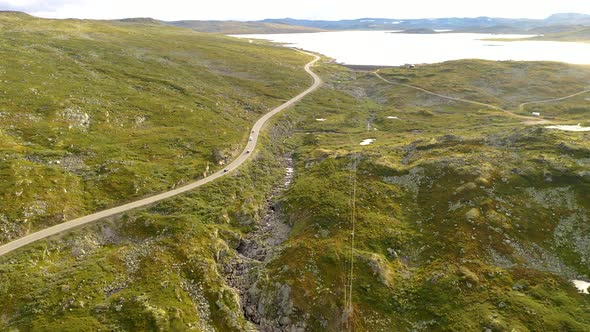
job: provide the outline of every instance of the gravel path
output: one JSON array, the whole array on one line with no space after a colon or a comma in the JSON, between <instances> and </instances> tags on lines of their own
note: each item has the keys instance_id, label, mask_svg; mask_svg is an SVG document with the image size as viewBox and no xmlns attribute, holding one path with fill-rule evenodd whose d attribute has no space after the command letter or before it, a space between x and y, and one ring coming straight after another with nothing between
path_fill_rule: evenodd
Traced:
<instances>
[{"instance_id":1,"label":"gravel path","mask_svg":"<svg viewBox=\"0 0 590 332\"><path fill-rule=\"evenodd\" d=\"M483 106L504 112L513 117L524 120L524 124L530 125L543 124L552 124L553 122L539 117L525 116L516 114L510 111L494 105L474 101L458 98L447 96L440 94L415 86L390 81L381 76L377 71L373 72L378 78L390 84L410 88L445 99ZM563 97L552 99L536 101L526 102L519 105L518 109L522 111L526 105L540 103L545 103L563 100L570 98L589 92L590 90L585 90L574 94Z\"/></svg>"},{"instance_id":2,"label":"gravel path","mask_svg":"<svg viewBox=\"0 0 590 332\"><path fill-rule=\"evenodd\" d=\"M0 256L4 255L14 250L34 242L62 232L112 216L155 203L197 188L224 176L241 166L252 154L247 151L254 151L259 137L259 132L270 118L278 113L294 104L310 93L316 90L322 83L321 79L309 68L321 58L316 55L301 51L301 52L314 57L314 59L305 65L304 69L313 79L313 84L306 90L288 101L262 116L253 126L251 137L246 146L240 155L224 169L202 179L179 188L102 211L59 224L28 235L21 238L0 246Z\"/></svg>"}]
</instances>

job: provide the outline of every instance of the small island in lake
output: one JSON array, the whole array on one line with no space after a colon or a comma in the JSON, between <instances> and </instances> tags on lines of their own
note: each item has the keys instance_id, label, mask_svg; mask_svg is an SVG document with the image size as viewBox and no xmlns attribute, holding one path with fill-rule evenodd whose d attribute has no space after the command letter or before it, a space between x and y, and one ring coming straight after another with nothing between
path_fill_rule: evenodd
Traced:
<instances>
[{"instance_id":1,"label":"small island in lake","mask_svg":"<svg viewBox=\"0 0 590 332\"><path fill-rule=\"evenodd\" d=\"M398 32L392 32L390 33L395 33L414 34L437 34L438 32L434 30L426 28L416 28L414 29L408 29Z\"/></svg>"}]
</instances>

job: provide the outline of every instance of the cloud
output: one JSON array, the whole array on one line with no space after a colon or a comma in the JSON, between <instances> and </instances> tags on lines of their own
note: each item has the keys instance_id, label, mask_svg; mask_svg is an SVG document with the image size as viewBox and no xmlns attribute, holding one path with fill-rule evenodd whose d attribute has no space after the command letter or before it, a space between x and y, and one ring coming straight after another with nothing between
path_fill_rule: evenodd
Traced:
<instances>
[{"instance_id":1,"label":"cloud","mask_svg":"<svg viewBox=\"0 0 590 332\"><path fill-rule=\"evenodd\" d=\"M56 12L65 6L78 3L79 4L85 4L87 1L73 0L0 0L0 10L8 10L21 11L30 13L37 12L42 12L46 11L51 12Z\"/></svg>"},{"instance_id":2,"label":"cloud","mask_svg":"<svg viewBox=\"0 0 590 332\"><path fill-rule=\"evenodd\" d=\"M150 17L167 20L194 19L220 19L255 20L267 18L280 18L289 17L307 19L339 19L369 17L406 18L447 17L470 17L481 16L542 18L558 12L580 12L590 14L590 0L543 0L543 5L539 5L539 0L497 0L491 1L455 0L412 0L408 1L394 0L298 0L216 0L212 1L202 0L25 0L0 0L0 9L18 10L42 17L65 18L69 17L107 19L130 17Z\"/></svg>"}]
</instances>

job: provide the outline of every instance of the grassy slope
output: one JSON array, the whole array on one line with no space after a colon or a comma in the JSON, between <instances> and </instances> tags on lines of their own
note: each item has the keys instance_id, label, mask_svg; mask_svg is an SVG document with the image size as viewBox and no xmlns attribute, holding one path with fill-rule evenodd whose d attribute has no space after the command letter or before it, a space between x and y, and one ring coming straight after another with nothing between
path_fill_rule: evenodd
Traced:
<instances>
[{"instance_id":1,"label":"grassy slope","mask_svg":"<svg viewBox=\"0 0 590 332\"><path fill-rule=\"evenodd\" d=\"M279 204L293 227L291 238L259 274L262 278L250 292L259 296L268 319L277 320L286 314L294 322L305 321L309 330L341 330L346 320L343 308L343 287L346 280L350 238L349 210L351 163L358 158L357 220L352 323L360 330L374 331L407 330L542 330L585 331L590 324L590 298L576 292L566 278L590 274L586 255L590 241L587 235L590 156L587 133L566 133L525 126L497 112L438 99L383 83L370 75L325 64L319 69L328 84L279 120L254 161L234 176L211 184L195 192L53 240L43 241L0 259L0 325L4 329L51 331L60 330L164 330L241 331L253 327L242 318L235 292L226 285L223 264L235 254L241 238L263 214L268 193L282 176L279 156L287 149L295 151L296 179ZM539 97L551 97L585 85L590 74L587 68L548 63L527 64L506 62L462 61L422 67L415 71L387 69L383 76L447 93L508 106ZM585 106L583 96L545 108L561 118L576 120L583 116L570 110ZM290 298L279 298L276 293L286 285L290 288ZM362 147L357 144L366 137L378 139L373 145ZM279 312L282 302L292 302L289 313Z\"/></svg>"},{"instance_id":2,"label":"grassy slope","mask_svg":"<svg viewBox=\"0 0 590 332\"><path fill-rule=\"evenodd\" d=\"M208 331L242 331L253 327L243 318L237 294L226 283L223 273L222 263L234 256L243 231L249 230L254 222L258 222L271 187L283 176L277 156L282 154L281 148L272 142L284 140L282 134L273 132L273 140L263 136L265 149L258 151L254 161L232 176L208 185L193 193L161 203L148 210L137 212L47 241L42 241L23 250L0 258L0 303L7 304L0 308L0 329L16 328L22 330L47 331L65 330L72 331L183 331L187 330Z\"/></svg>"},{"instance_id":3,"label":"grassy slope","mask_svg":"<svg viewBox=\"0 0 590 332\"><path fill-rule=\"evenodd\" d=\"M2 213L19 213L34 200L42 200L50 206L71 205L67 195L47 196L37 181L47 181L49 187L62 184L56 176L76 178L84 195L72 196L93 208L93 195L101 195L113 203L120 197L141 195L112 185L116 179L139 178L146 181L160 181L163 189L182 179L200 175L208 161L214 169L219 156L229 155L247 136L249 124L268 108L299 92L310 83L300 66L308 59L292 51L276 47L253 45L223 37L198 34L191 31L142 25L62 21L39 21L9 16L3 18L11 31L5 31L8 61L26 61L28 70L39 73L38 79L13 66L3 67L8 83L20 84L20 89L11 88L3 102L2 134L9 140L2 140L7 173L23 163L22 169L43 173L26 173L30 192L13 198L13 190L1 190L9 199L3 200ZM251 229L265 211L268 194L285 173L280 167L285 130L278 128L262 139L263 149L257 150L253 161L232 176L210 184L194 192L121 217L46 241L42 241L0 258L0 330L69 331L122 331L155 330L241 331L252 327L243 317L235 291L227 286L221 264L235 255L241 234ZM69 102L91 116L88 128L69 127L71 123L58 117ZM86 166L82 169L67 170L68 163L58 158L87 150L94 153L78 154ZM35 87L45 98L47 116L37 111L35 98L29 95L29 87ZM68 55L61 58L22 48L65 48L67 43ZM2 185L21 185L27 181L4 173ZM128 145L129 136L151 146L148 150ZM47 220L42 213L32 219L38 227ZM60 84L45 82L51 74L58 76ZM45 143L46 128L56 142ZM148 166L156 168L156 175L146 171L135 174ZM183 89L182 93L168 91L171 84ZM92 38L77 39L80 33L92 33ZM51 70L52 66L63 66L43 76L41 70ZM141 124L134 120L137 114L147 117ZM99 114L109 111L111 119L107 121ZM109 105L86 103L91 98ZM62 99L65 94L75 94L75 99ZM154 149L159 156L150 161ZM146 186L145 192L160 188ZM49 30L43 39L38 33ZM68 186L66 191L72 195L73 187ZM98 56L89 56L86 52L96 52ZM33 38L36 44L23 42ZM99 77L91 73L100 70Z\"/></svg>"},{"instance_id":4,"label":"grassy slope","mask_svg":"<svg viewBox=\"0 0 590 332\"><path fill-rule=\"evenodd\" d=\"M590 42L590 28L586 27L583 27L570 31L561 32L557 33L547 34L545 36L532 38L535 40L543 40L558 41L581 42Z\"/></svg>"},{"instance_id":5,"label":"grassy slope","mask_svg":"<svg viewBox=\"0 0 590 332\"><path fill-rule=\"evenodd\" d=\"M162 26L128 23L38 19L23 14L1 13L0 21L0 179L0 243L36 229L152 193L162 191L203 176L208 166L212 171L234 156L247 136L249 126L266 111L304 89L310 78L300 69L307 59L304 55L278 47L254 45L227 37L202 34L189 30Z\"/></svg>"},{"instance_id":6,"label":"grassy slope","mask_svg":"<svg viewBox=\"0 0 590 332\"><path fill-rule=\"evenodd\" d=\"M296 180L282 202L295 228L285 249L268 267L266 274L274 277L258 286L271 295L276 291L276 283L290 285L295 308L290 319L306 321L311 330L342 330L346 321L365 331L414 330L457 330L584 331L590 329L590 297L578 293L567 279L590 275L588 230L590 186L590 147L587 133L570 133L525 126L494 111L441 100L379 82L371 76L333 68L323 75L331 75L330 86L307 100L292 113L292 121L301 121L300 134L291 141L296 150ZM552 63L531 63L459 61L421 67L416 71L389 69L384 71L385 76L441 92L506 106L540 97L549 98L588 83L590 68ZM351 167L358 157L357 214L353 303L354 311L348 319L343 304L350 252L350 217ZM585 104L583 97L545 107L565 119L579 119L580 113L571 111ZM362 147L358 143L365 138L377 138L373 145ZM374 128L367 132L368 120Z\"/></svg>"},{"instance_id":7,"label":"grassy slope","mask_svg":"<svg viewBox=\"0 0 590 332\"><path fill-rule=\"evenodd\" d=\"M542 29L539 31L533 31L530 33L539 34L544 34L542 35L528 38L524 39L491 39L489 40L510 41L535 40L542 41L551 41L574 42L590 42L590 28L586 26L558 26L553 29L558 31L550 31L552 30L544 31Z\"/></svg>"},{"instance_id":8,"label":"grassy slope","mask_svg":"<svg viewBox=\"0 0 590 332\"><path fill-rule=\"evenodd\" d=\"M587 105L589 95L583 94L568 100L564 103L531 104L519 110L520 103L556 98L570 95L587 89L590 81L589 66L570 66L564 63L546 62L516 62L508 66L502 62L489 62L478 60L449 61L443 65L432 65L419 71L395 70L386 71L384 77L400 83L413 84L431 91L440 92L446 95L472 100L495 105L522 115L528 115L535 110L547 117L565 121L587 121L586 111L590 110ZM428 106L439 99L435 97L427 98L415 98L421 94L406 88L403 94L389 95L396 92L386 92L385 96L391 99L393 104L416 110L423 106ZM435 110L443 111L445 105L436 105ZM461 116L462 112L452 111Z\"/></svg>"},{"instance_id":9,"label":"grassy slope","mask_svg":"<svg viewBox=\"0 0 590 332\"><path fill-rule=\"evenodd\" d=\"M177 21L173 22L166 22L165 24L192 29L196 31L212 33L235 34L266 34L289 33L300 33L319 32L324 30L315 28L275 23L251 22L227 21Z\"/></svg>"}]
</instances>

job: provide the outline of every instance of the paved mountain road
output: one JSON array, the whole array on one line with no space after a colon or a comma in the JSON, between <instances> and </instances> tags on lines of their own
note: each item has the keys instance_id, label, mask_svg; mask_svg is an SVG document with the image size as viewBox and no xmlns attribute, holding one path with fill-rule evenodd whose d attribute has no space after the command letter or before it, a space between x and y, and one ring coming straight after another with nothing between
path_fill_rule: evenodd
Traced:
<instances>
[{"instance_id":1,"label":"paved mountain road","mask_svg":"<svg viewBox=\"0 0 590 332\"><path fill-rule=\"evenodd\" d=\"M318 88L322 82L320 78L310 69L312 65L320 59L318 56L305 52L299 51L314 57L314 60L306 64L304 69L313 79L313 84L306 90L288 101L262 116L253 126L250 139L241 154L225 168L228 172L221 170L209 176L197 181L181 187L159 194L116 207L112 208L62 223L28 235L21 238L0 246L0 256L34 242L62 232L112 216L120 214L138 208L143 207L192 190L215 180L226 175L240 166L252 155L246 151L254 151L258 140L260 131L268 120L273 116L296 103L304 97Z\"/></svg>"}]
</instances>

